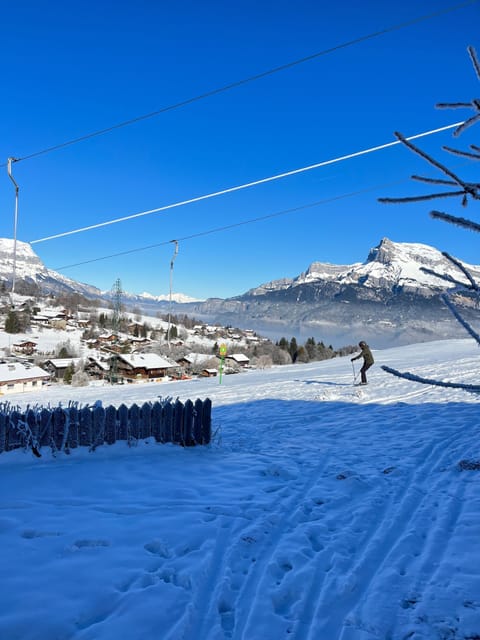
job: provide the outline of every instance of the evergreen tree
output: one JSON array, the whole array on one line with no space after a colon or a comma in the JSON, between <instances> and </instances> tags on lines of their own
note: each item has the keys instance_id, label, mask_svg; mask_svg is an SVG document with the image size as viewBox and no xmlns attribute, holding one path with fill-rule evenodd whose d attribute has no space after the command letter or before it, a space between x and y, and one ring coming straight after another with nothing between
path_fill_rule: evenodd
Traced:
<instances>
[{"instance_id":1,"label":"evergreen tree","mask_svg":"<svg viewBox=\"0 0 480 640\"><path fill-rule=\"evenodd\" d=\"M71 384L73 375L75 370L73 362L67 366L67 367L64 374L63 380L65 384Z\"/></svg>"},{"instance_id":2,"label":"evergreen tree","mask_svg":"<svg viewBox=\"0 0 480 640\"><path fill-rule=\"evenodd\" d=\"M5 321L4 329L6 333L14 334L21 332L21 327L19 317L17 313L13 310L10 310Z\"/></svg>"},{"instance_id":3,"label":"evergreen tree","mask_svg":"<svg viewBox=\"0 0 480 640\"><path fill-rule=\"evenodd\" d=\"M316 348L316 342L313 336L312 338L308 338L304 345L308 355L310 361L311 360L315 360L316 358L317 353Z\"/></svg>"},{"instance_id":4,"label":"evergreen tree","mask_svg":"<svg viewBox=\"0 0 480 640\"><path fill-rule=\"evenodd\" d=\"M295 358L298 351L298 345L295 337L292 337L289 346L289 352L292 358Z\"/></svg>"}]
</instances>

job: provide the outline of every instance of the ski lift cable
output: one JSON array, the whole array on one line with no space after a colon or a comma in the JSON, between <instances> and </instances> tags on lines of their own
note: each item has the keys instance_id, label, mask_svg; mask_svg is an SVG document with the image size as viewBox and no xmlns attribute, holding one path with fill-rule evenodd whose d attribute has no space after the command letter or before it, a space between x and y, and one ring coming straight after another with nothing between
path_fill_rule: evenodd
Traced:
<instances>
[{"instance_id":1,"label":"ski lift cable","mask_svg":"<svg viewBox=\"0 0 480 640\"><path fill-rule=\"evenodd\" d=\"M18 158L17 161L22 161L34 158L108 133L113 131L157 116L162 114L191 104L241 86L264 78L337 51L399 30L469 6L477 3L480 0L470 0L457 4L451 5L443 9L402 22L339 44L329 48L298 59L228 84L146 114L141 115L105 128L87 134Z\"/></svg>"},{"instance_id":2,"label":"ski lift cable","mask_svg":"<svg viewBox=\"0 0 480 640\"><path fill-rule=\"evenodd\" d=\"M179 207L235 192L295 175L369 154L401 144L403 141L397 140L365 149L310 165L246 183L174 203L115 219L48 236L30 241L30 244L36 244L112 225ZM455 123L404 138L409 141L425 137L460 126L463 121Z\"/></svg>"},{"instance_id":3,"label":"ski lift cable","mask_svg":"<svg viewBox=\"0 0 480 640\"><path fill-rule=\"evenodd\" d=\"M179 237L177 241L184 241L199 238L205 236L230 230L243 226L268 220L277 217L290 214L331 203L340 200L353 197L381 189L391 187L405 182L405 180L398 180L385 183L378 183L372 186L350 192L343 193L335 196L264 215L201 231L185 236ZM175 240L168 240L123 251L105 255L71 264L59 266L54 268L55 272L113 258L149 250L170 244Z\"/></svg>"},{"instance_id":4,"label":"ski lift cable","mask_svg":"<svg viewBox=\"0 0 480 640\"><path fill-rule=\"evenodd\" d=\"M17 242L18 213L19 187L14 178L12 174L12 163L17 161L14 157L9 157L7 161L7 169L8 175L14 186L15 190L15 200L14 223L14 235L13 254L12 277L12 282L11 297L12 305L14 305L14 301L16 278L16 264Z\"/></svg>"}]
</instances>

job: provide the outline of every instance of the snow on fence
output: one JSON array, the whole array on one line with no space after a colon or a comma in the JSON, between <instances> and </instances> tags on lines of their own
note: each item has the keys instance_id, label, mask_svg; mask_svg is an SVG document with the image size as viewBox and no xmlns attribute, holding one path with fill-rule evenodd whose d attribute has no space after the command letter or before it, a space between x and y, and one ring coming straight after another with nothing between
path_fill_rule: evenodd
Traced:
<instances>
[{"instance_id":1,"label":"snow on fence","mask_svg":"<svg viewBox=\"0 0 480 640\"><path fill-rule=\"evenodd\" d=\"M105 443L112 444L119 440L127 441L130 445L141 439L153 437L159 443L176 443L186 446L208 444L211 439L211 399L181 402L168 399L155 402L147 402L140 406L134 404L129 407L123 404L117 408L113 406L102 407L100 402L92 406L78 407L74 402L67 406L28 408L22 412L17 408L12 408L8 403L0 404L0 453L23 447L31 450L39 457L42 446L50 447L53 453L70 450L79 446L88 446L92 450Z\"/></svg>"}]
</instances>

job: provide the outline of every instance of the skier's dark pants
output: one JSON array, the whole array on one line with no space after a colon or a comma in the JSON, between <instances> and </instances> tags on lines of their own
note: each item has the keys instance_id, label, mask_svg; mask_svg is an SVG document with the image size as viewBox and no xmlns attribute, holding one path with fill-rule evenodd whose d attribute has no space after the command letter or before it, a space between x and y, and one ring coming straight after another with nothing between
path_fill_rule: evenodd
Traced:
<instances>
[{"instance_id":1,"label":"skier's dark pants","mask_svg":"<svg viewBox=\"0 0 480 640\"><path fill-rule=\"evenodd\" d=\"M360 371L361 375L361 382L365 384L367 384L366 371L373 365L364 363Z\"/></svg>"}]
</instances>

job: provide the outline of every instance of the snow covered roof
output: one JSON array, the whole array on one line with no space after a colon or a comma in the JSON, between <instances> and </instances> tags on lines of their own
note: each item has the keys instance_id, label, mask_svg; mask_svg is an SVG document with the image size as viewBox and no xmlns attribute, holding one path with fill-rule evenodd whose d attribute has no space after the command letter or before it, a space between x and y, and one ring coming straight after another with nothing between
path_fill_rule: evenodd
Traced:
<instances>
[{"instance_id":1,"label":"snow covered roof","mask_svg":"<svg viewBox=\"0 0 480 640\"><path fill-rule=\"evenodd\" d=\"M45 364L50 363L56 368L59 369L68 367L72 363L75 365L79 363L81 359L77 357L73 357L69 358L59 358L49 359L45 361Z\"/></svg>"},{"instance_id":2,"label":"snow covered roof","mask_svg":"<svg viewBox=\"0 0 480 640\"><path fill-rule=\"evenodd\" d=\"M178 360L184 360L192 364L200 364L210 359L214 356L212 354L208 354L191 352Z\"/></svg>"},{"instance_id":3,"label":"snow covered roof","mask_svg":"<svg viewBox=\"0 0 480 640\"><path fill-rule=\"evenodd\" d=\"M14 363L10 363L0 364L0 382L7 382L17 380L46 379L50 378L50 374L37 366L31 366L16 362Z\"/></svg>"},{"instance_id":4,"label":"snow covered roof","mask_svg":"<svg viewBox=\"0 0 480 640\"><path fill-rule=\"evenodd\" d=\"M107 371L111 368L108 362L100 358L89 356L88 359L90 363L94 363L95 364L100 368L105 371Z\"/></svg>"},{"instance_id":5,"label":"snow covered roof","mask_svg":"<svg viewBox=\"0 0 480 640\"><path fill-rule=\"evenodd\" d=\"M249 363L249 359L246 355L239 353L235 354L227 355L227 359L232 359L237 362L240 363Z\"/></svg>"},{"instance_id":6,"label":"snow covered roof","mask_svg":"<svg viewBox=\"0 0 480 640\"><path fill-rule=\"evenodd\" d=\"M118 358L133 368L160 369L176 367L176 363L172 363L158 354L152 353L144 353L140 354L134 353L136 354L119 354Z\"/></svg>"}]
</instances>

